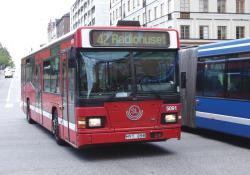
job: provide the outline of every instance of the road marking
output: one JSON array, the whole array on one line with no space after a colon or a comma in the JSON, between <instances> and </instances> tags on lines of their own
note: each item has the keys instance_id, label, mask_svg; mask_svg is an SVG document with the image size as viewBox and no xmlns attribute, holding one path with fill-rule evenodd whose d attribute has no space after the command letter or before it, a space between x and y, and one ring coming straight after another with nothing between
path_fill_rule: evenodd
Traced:
<instances>
[{"instance_id":1,"label":"road marking","mask_svg":"<svg viewBox=\"0 0 250 175\"><path fill-rule=\"evenodd\" d=\"M8 90L8 94L6 100L5 108L12 108L14 105L11 103L10 102L11 91L13 82L13 79L12 79Z\"/></svg>"}]
</instances>

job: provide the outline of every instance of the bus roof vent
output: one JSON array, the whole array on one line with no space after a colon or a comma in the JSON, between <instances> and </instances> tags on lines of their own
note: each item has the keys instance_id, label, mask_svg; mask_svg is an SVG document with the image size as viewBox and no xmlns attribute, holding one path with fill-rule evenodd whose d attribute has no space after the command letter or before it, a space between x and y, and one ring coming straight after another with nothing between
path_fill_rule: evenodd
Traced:
<instances>
[{"instance_id":1,"label":"bus roof vent","mask_svg":"<svg viewBox=\"0 0 250 175\"><path fill-rule=\"evenodd\" d=\"M117 25L118 26L135 26L140 27L141 26L139 21L135 21L123 20L118 20Z\"/></svg>"}]
</instances>

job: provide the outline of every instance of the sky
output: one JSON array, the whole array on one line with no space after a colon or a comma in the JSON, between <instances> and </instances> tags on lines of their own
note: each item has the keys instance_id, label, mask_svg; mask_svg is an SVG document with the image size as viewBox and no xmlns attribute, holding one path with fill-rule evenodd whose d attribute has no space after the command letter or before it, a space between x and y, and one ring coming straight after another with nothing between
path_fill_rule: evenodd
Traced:
<instances>
[{"instance_id":1,"label":"sky","mask_svg":"<svg viewBox=\"0 0 250 175\"><path fill-rule=\"evenodd\" d=\"M50 20L51 19L59 18L70 11L70 8L76 0L10 0L0 0L0 42L9 51L11 56L15 62L19 62L22 57L30 53L32 48L34 49L40 47L38 46L47 42L47 27Z\"/></svg>"}]
</instances>

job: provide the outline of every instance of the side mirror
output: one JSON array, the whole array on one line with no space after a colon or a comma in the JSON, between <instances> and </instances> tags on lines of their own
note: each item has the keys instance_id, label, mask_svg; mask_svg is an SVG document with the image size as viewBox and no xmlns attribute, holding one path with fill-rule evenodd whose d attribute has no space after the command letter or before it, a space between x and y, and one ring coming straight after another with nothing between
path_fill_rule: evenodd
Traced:
<instances>
[{"instance_id":1,"label":"side mirror","mask_svg":"<svg viewBox=\"0 0 250 175\"><path fill-rule=\"evenodd\" d=\"M68 50L68 54L69 60L74 59L76 59L76 55L77 51L76 48L71 48Z\"/></svg>"},{"instance_id":2,"label":"side mirror","mask_svg":"<svg viewBox=\"0 0 250 175\"><path fill-rule=\"evenodd\" d=\"M76 56L77 52L76 48L70 48L68 51L67 56L68 54L68 67L70 68L75 66L76 62Z\"/></svg>"},{"instance_id":3,"label":"side mirror","mask_svg":"<svg viewBox=\"0 0 250 175\"><path fill-rule=\"evenodd\" d=\"M181 88L184 88L182 89L186 88L186 72L181 72Z\"/></svg>"}]
</instances>

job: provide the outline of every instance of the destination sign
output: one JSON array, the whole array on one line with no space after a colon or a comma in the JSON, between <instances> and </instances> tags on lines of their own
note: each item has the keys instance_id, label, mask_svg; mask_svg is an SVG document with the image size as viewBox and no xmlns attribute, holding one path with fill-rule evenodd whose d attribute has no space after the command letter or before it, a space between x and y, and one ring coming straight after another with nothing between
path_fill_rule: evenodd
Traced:
<instances>
[{"instance_id":1,"label":"destination sign","mask_svg":"<svg viewBox=\"0 0 250 175\"><path fill-rule=\"evenodd\" d=\"M90 35L91 43L92 47L133 47L148 48L146 47L155 48L164 48L169 47L169 35L167 32L149 31L109 31L101 30L103 31L97 30L93 30Z\"/></svg>"}]
</instances>

